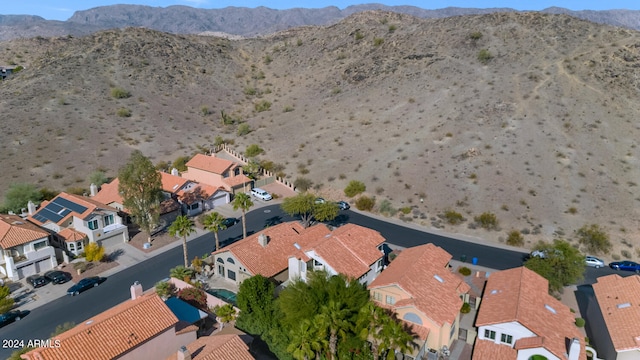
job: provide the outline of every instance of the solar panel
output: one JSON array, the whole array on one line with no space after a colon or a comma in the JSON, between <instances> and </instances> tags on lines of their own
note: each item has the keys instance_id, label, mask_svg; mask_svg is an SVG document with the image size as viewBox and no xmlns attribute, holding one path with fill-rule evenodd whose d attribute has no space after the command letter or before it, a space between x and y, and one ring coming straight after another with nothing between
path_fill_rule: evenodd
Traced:
<instances>
[{"instance_id":1,"label":"solar panel","mask_svg":"<svg viewBox=\"0 0 640 360\"><path fill-rule=\"evenodd\" d=\"M59 207L53 206L51 209L48 203L47 206L38 211L34 216L34 218L44 223L47 221L51 221L55 223L59 221L64 217L62 216L56 212L52 211L52 209L55 209Z\"/></svg>"},{"instance_id":2,"label":"solar panel","mask_svg":"<svg viewBox=\"0 0 640 360\"><path fill-rule=\"evenodd\" d=\"M68 200L61 197L56 197L52 202L70 210L80 214L84 213L87 209L87 208L83 206Z\"/></svg>"}]
</instances>

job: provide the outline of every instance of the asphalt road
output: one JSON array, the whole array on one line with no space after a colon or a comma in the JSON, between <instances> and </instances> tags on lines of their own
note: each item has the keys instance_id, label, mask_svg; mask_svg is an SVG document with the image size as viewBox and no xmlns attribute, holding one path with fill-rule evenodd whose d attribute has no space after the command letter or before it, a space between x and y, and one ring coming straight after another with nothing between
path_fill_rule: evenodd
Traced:
<instances>
[{"instance_id":1,"label":"asphalt road","mask_svg":"<svg viewBox=\"0 0 640 360\"><path fill-rule=\"evenodd\" d=\"M117 273L109 277L106 282L75 297L64 297L37 308L21 320L0 329L0 340L19 340L48 339L57 325L69 322L77 324L124 301L130 297L130 285L138 281L147 289L153 287L156 282L168 277L170 269L183 263L182 247L179 246ZM499 270L521 266L524 253L486 246L433 234L376 219L351 211L342 211L335 223L353 223L377 230L391 244L404 247L409 247L431 242L443 248L453 255L453 259L460 260L464 254L470 263L474 257L478 259L478 265ZM293 220L290 216L283 214L278 205L271 205L253 211L247 214L247 232L251 234L267 226ZM213 250L215 246L214 235L210 233L188 242L189 257L200 256ZM222 245L240 239L242 235L242 224L238 224L219 233ZM595 282L594 278L615 272L610 269L595 269L587 268L584 283L589 284ZM0 358L7 358L13 350L2 347L0 351Z\"/></svg>"}]
</instances>

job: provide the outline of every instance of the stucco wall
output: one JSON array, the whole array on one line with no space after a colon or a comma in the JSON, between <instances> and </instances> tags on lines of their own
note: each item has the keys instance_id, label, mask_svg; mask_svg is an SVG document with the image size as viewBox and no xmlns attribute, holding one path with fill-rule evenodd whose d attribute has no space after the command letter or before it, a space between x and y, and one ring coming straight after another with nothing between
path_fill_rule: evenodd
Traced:
<instances>
[{"instance_id":1,"label":"stucco wall","mask_svg":"<svg viewBox=\"0 0 640 360\"><path fill-rule=\"evenodd\" d=\"M164 332L156 336L151 339L119 357L117 359L128 360L151 359L165 359L174 353L176 353L181 346L185 346L190 343L196 340L197 336L196 331L191 332L179 335L175 334L175 327L171 327Z\"/></svg>"}]
</instances>

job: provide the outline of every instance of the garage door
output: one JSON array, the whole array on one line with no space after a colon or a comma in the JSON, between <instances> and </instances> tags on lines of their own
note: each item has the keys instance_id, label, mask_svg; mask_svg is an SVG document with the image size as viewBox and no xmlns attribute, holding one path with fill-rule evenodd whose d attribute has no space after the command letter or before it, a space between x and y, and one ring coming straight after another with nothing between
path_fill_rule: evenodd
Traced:
<instances>
[{"instance_id":1,"label":"garage door","mask_svg":"<svg viewBox=\"0 0 640 360\"><path fill-rule=\"evenodd\" d=\"M50 258L49 258L35 262L35 269L37 273L42 273L52 269L53 267L52 262Z\"/></svg>"},{"instance_id":2,"label":"garage door","mask_svg":"<svg viewBox=\"0 0 640 360\"><path fill-rule=\"evenodd\" d=\"M113 237L106 238L102 240L99 240L98 243L106 248L112 247L123 243L123 233L119 233L121 234L114 235Z\"/></svg>"},{"instance_id":3,"label":"garage door","mask_svg":"<svg viewBox=\"0 0 640 360\"><path fill-rule=\"evenodd\" d=\"M212 199L212 203L214 207L220 206L226 204L227 202L227 193L222 193L217 196L216 196Z\"/></svg>"},{"instance_id":4,"label":"garage door","mask_svg":"<svg viewBox=\"0 0 640 360\"><path fill-rule=\"evenodd\" d=\"M33 275L37 273L35 268L35 264L31 262L31 264L17 268L17 270L18 278L21 279L31 275Z\"/></svg>"}]
</instances>

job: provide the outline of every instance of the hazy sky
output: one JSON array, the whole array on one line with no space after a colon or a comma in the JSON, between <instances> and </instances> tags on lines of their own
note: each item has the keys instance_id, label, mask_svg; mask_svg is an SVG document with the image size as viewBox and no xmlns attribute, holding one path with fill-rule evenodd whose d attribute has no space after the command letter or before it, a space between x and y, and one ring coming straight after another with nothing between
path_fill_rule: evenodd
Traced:
<instances>
[{"instance_id":1,"label":"hazy sky","mask_svg":"<svg viewBox=\"0 0 640 360\"><path fill-rule=\"evenodd\" d=\"M66 20L77 10L86 10L94 7L110 5L121 3L145 5L159 7L165 7L173 5L184 5L201 8L223 8L228 6L247 7L253 8L263 6L275 9L285 9L297 7L312 8L320 8L328 6L336 6L342 9L350 5L366 3L381 3L387 5L411 5L427 9L437 9L451 6L455 7L480 8L506 7L521 10L540 10L548 7L555 6L576 10L586 10L623 9L640 10L640 0L611 0L607 1L585 0L474 0L382 0L375 1L341 0L306 0L302 1L282 0L159 0L126 0L120 1L98 0L8 0L0 9L1 15L20 14L38 15L46 19L55 20Z\"/></svg>"}]
</instances>

